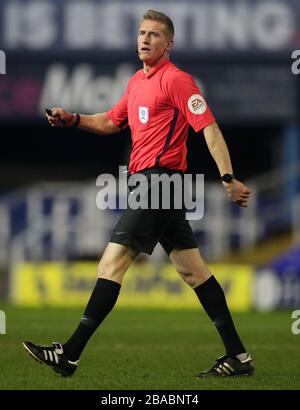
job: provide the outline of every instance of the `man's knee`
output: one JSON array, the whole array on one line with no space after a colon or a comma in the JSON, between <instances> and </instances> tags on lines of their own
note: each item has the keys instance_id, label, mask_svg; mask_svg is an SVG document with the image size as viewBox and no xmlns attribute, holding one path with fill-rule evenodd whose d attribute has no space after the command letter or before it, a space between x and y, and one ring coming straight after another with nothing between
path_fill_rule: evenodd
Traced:
<instances>
[{"instance_id":1,"label":"man's knee","mask_svg":"<svg viewBox=\"0 0 300 410\"><path fill-rule=\"evenodd\" d=\"M98 278L102 278L112 280L118 282L120 282L125 274L128 268L128 262L125 260L120 260L115 257L110 258L106 256L106 257L101 259L98 265Z\"/></svg>"},{"instance_id":2,"label":"man's knee","mask_svg":"<svg viewBox=\"0 0 300 410\"><path fill-rule=\"evenodd\" d=\"M195 248L191 249L181 250L173 250L170 255L170 259L174 266L177 271L185 282L190 286L194 288L200 285L206 281L211 275L209 270L201 256L199 250Z\"/></svg>"},{"instance_id":3,"label":"man's knee","mask_svg":"<svg viewBox=\"0 0 300 410\"><path fill-rule=\"evenodd\" d=\"M117 282L121 281L128 268L131 264L137 255L137 252L131 250L121 245L110 243L107 247L98 265L98 277L116 281Z\"/></svg>"},{"instance_id":4,"label":"man's knee","mask_svg":"<svg viewBox=\"0 0 300 410\"><path fill-rule=\"evenodd\" d=\"M112 262L104 261L100 260L97 271L99 279L100 277L105 278L113 280L114 278L118 273L119 272L116 266L116 263Z\"/></svg>"},{"instance_id":5,"label":"man's knee","mask_svg":"<svg viewBox=\"0 0 300 410\"><path fill-rule=\"evenodd\" d=\"M197 286L203 282L201 276L194 273L180 270L181 271L177 270L181 277L189 286L193 288Z\"/></svg>"}]
</instances>

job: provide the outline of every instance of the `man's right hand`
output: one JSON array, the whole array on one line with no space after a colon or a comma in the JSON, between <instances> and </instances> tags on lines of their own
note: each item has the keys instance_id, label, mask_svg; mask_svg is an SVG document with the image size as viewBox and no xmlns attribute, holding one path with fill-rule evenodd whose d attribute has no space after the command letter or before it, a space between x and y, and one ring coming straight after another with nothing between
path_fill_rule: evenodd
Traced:
<instances>
[{"instance_id":1,"label":"man's right hand","mask_svg":"<svg viewBox=\"0 0 300 410\"><path fill-rule=\"evenodd\" d=\"M75 124L76 120L76 115L75 115L71 113L67 112L61 108L53 108L51 109L52 115L48 115L46 112L46 116L51 126L60 128L73 126Z\"/></svg>"}]
</instances>

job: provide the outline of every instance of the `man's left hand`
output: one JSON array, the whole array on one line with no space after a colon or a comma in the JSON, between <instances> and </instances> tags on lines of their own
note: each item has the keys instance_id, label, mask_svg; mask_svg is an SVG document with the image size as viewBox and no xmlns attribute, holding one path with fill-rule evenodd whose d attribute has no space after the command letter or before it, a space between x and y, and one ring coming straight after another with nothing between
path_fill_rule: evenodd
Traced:
<instances>
[{"instance_id":1,"label":"man's left hand","mask_svg":"<svg viewBox=\"0 0 300 410\"><path fill-rule=\"evenodd\" d=\"M229 197L233 202L242 207L248 207L248 202L250 197L251 191L251 189L249 188L241 182L236 179L234 179L229 183L222 182L225 188Z\"/></svg>"}]
</instances>

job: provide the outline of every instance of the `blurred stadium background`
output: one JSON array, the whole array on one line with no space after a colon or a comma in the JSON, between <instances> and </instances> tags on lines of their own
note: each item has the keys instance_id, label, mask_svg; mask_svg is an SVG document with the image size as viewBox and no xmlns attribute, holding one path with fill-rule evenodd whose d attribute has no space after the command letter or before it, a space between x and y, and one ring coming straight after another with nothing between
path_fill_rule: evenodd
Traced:
<instances>
[{"instance_id":1,"label":"blurred stadium background","mask_svg":"<svg viewBox=\"0 0 300 410\"><path fill-rule=\"evenodd\" d=\"M0 0L0 49L6 53L6 75L0 75L0 310L15 312L13 306L33 308L59 308L84 306L95 282L96 265L119 215L118 211L96 209L97 176L103 173L118 175L118 166L128 164L131 137L128 132L106 137L89 134L73 129L60 130L49 127L43 112L45 107L60 106L71 112L92 113L105 111L120 99L130 76L141 67L135 52L136 33L141 15L148 7L166 12L175 22L175 48L171 57L174 62L196 78L222 129L230 150L236 176L249 184L253 191L250 208L242 211L229 202L219 181L217 169L207 149L205 142L191 133L189 140L189 172L205 174L205 212L202 220L192 222L202 254L223 286L233 312L252 315L256 312L271 312L269 317L284 308L287 313L284 332L290 332L291 312L300 307L300 177L299 77L291 73L292 51L300 48L300 3L296 0L149 1L63 0ZM181 282L158 245L152 258L141 257L127 275L118 306L126 308L198 308L192 292Z\"/></svg>"}]
</instances>

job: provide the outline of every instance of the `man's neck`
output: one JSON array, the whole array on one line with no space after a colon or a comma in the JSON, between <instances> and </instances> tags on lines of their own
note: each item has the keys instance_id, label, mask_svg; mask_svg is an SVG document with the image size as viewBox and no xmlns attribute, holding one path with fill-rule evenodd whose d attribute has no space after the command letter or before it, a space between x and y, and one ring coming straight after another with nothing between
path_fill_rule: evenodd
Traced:
<instances>
[{"instance_id":1,"label":"man's neck","mask_svg":"<svg viewBox=\"0 0 300 410\"><path fill-rule=\"evenodd\" d=\"M169 57L166 55L164 55L153 64L147 64L145 61L143 64L143 69L145 74L149 72L150 69L156 66L165 59L168 59L169 61Z\"/></svg>"}]
</instances>

